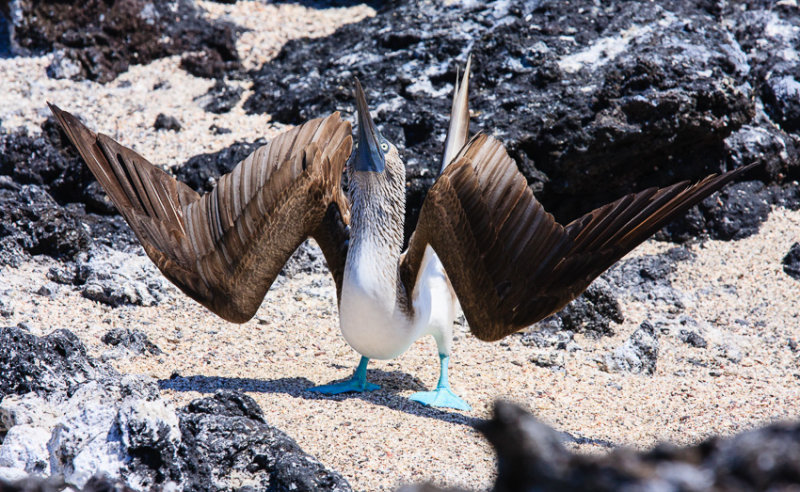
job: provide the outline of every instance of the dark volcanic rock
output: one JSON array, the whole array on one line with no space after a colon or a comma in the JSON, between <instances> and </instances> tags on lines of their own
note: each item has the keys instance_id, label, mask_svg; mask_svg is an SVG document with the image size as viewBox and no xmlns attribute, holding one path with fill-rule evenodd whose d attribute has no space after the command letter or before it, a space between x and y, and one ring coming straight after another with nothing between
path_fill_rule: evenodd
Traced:
<instances>
[{"instance_id":1,"label":"dark volcanic rock","mask_svg":"<svg viewBox=\"0 0 800 492\"><path fill-rule=\"evenodd\" d=\"M647 255L630 259L622 260L594 281L586 291L560 311L522 332L522 342L542 348L554 346L558 349L574 349L576 346L572 340L575 333L581 333L597 337L614 334L613 324L623 323L624 317L618 299L628 297L644 302L659 302L667 304L671 312L678 313L684 309L684 294L672 287L669 277L675 270L678 262L690 259L692 254L684 247L675 247L660 255Z\"/></svg>"},{"instance_id":2,"label":"dark volcanic rock","mask_svg":"<svg viewBox=\"0 0 800 492\"><path fill-rule=\"evenodd\" d=\"M0 331L0 372L3 376L0 380L0 401L4 395L15 394L21 395L29 392L46 393L62 391L70 395L82 384L90 380L96 380L114 373L114 370L98 363L93 359L87 356L85 348L75 335L66 330L57 330L45 337L37 337L17 327L2 327Z\"/></svg>"},{"instance_id":3,"label":"dark volcanic rock","mask_svg":"<svg viewBox=\"0 0 800 492\"><path fill-rule=\"evenodd\" d=\"M724 168L728 160L725 139L755 118L747 57L714 10L691 2L472 2L451 6L420 0L386 8L375 17L342 28L332 35L309 44L306 40L290 41L276 58L254 74L254 94L244 105L251 112L268 112L280 121L295 123L336 110L353 111L352 80L355 75L363 82L380 131L400 148L408 165L408 232L413 228L420 204L435 176L447 122L453 80L468 51L473 50L472 126L501 138L544 204L559 220L567 220L633 190L699 177Z\"/></svg>"},{"instance_id":4,"label":"dark volcanic rock","mask_svg":"<svg viewBox=\"0 0 800 492\"><path fill-rule=\"evenodd\" d=\"M800 47L800 18L797 14L797 7L759 0L747 0L726 5L733 33L747 56L751 70L749 76L751 84L757 88L759 95L765 103L765 109L772 119L788 132L797 132L800 128L800 74L796 60Z\"/></svg>"},{"instance_id":5,"label":"dark volcanic rock","mask_svg":"<svg viewBox=\"0 0 800 492\"><path fill-rule=\"evenodd\" d=\"M88 490L123 490L124 485L139 490L171 489L170 481L179 490L234 490L241 482L258 484L258 489L275 491L352 490L340 474L326 469L319 461L304 453L293 439L266 423L260 408L252 398L239 393L221 392L211 397L195 400L178 412L160 399L157 381L145 377L121 375L108 366L88 356L83 345L70 331L58 330L41 339L19 328L0 328L0 391L0 472L18 477L27 473L60 476L74 488ZM34 481L16 483L47 489L48 484ZM108 476L108 481L96 482L95 474Z\"/></svg>"},{"instance_id":6,"label":"dark volcanic rock","mask_svg":"<svg viewBox=\"0 0 800 492\"><path fill-rule=\"evenodd\" d=\"M92 250L87 259L82 258L77 262L76 273L77 280L82 280L80 291L84 297L114 307L125 305L134 305L153 306L175 295L177 291L172 285L159 271L149 258L142 254L140 249L135 253L126 252L104 248L97 248Z\"/></svg>"},{"instance_id":7,"label":"dark volcanic rock","mask_svg":"<svg viewBox=\"0 0 800 492\"><path fill-rule=\"evenodd\" d=\"M174 171L177 179L182 181L197 191L203 193L212 190L218 177L229 172L242 160L259 147L266 144L266 140L260 139L251 143L238 143L215 153L198 155L191 158L185 163Z\"/></svg>"},{"instance_id":8,"label":"dark volcanic rock","mask_svg":"<svg viewBox=\"0 0 800 492\"><path fill-rule=\"evenodd\" d=\"M103 82L110 81L133 64L147 63L155 59L185 52L193 52L184 58L184 64L193 74L201 76L219 76L224 71L238 69L239 61L235 46L235 29L229 23L208 21L203 15L203 11L190 0L167 1L123 0L112 1L92 0L84 2L49 0L18 0L14 4L12 38L19 52L41 53L56 50L55 61L48 71L53 76L80 79L86 78Z\"/></svg>"},{"instance_id":9,"label":"dark volcanic rock","mask_svg":"<svg viewBox=\"0 0 800 492\"><path fill-rule=\"evenodd\" d=\"M645 255L620 262L603 274L601 278L605 279L618 295L629 296L641 302L663 302L670 306L676 311L684 310L683 293L673 288L669 277L676 270L678 262L692 259L692 253L684 247L675 247L662 254L656 255Z\"/></svg>"},{"instance_id":10,"label":"dark volcanic rock","mask_svg":"<svg viewBox=\"0 0 800 492\"><path fill-rule=\"evenodd\" d=\"M246 395L220 390L212 397L195 400L181 411L181 429L183 444L180 453L190 477L185 486L185 490L202 491L213 491L231 487L225 485L231 473L249 473L263 490L290 491L304 491L321 490L344 491L351 490L349 484L337 473L326 470L318 461L302 452L295 441L282 432L266 424L262 413L256 402Z\"/></svg>"},{"instance_id":11,"label":"dark volcanic rock","mask_svg":"<svg viewBox=\"0 0 800 492\"><path fill-rule=\"evenodd\" d=\"M77 202L84 202L92 212L107 213L113 212L113 206L99 187L88 169L54 119L50 117L42 124L42 134L31 137L26 131L22 130L11 133L0 133L0 175L8 175L16 184L33 184L41 186L60 203Z\"/></svg>"},{"instance_id":12,"label":"dark volcanic rock","mask_svg":"<svg viewBox=\"0 0 800 492\"><path fill-rule=\"evenodd\" d=\"M87 250L92 242L87 231L81 223L78 217L58 205L48 193L37 185L23 185L18 192L0 189L0 263L5 264L16 265L23 260L26 253L34 255L43 254L62 259L73 259L80 253Z\"/></svg>"},{"instance_id":13,"label":"dark volcanic rock","mask_svg":"<svg viewBox=\"0 0 800 492\"><path fill-rule=\"evenodd\" d=\"M171 130L176 132L181 130L181 125L179 121L174 117L159 113L157 116L153 126L157 130Z\"/></svg>"},{"instance_id":14,"label":"dark volcanic rock","mask_svg":"<svg viewBox=\"0 0 800 492\"><path fill-rule=\"evenodd\" d=\"M707 342L701 335L694 331L688 330L680 330L678 335L681 340L691 346L698 348L706 348L708 344Z\"/></svg>"},{"instance_id":15,"label":"dark volcanic rock","mask_svg":"<svg viewBox=\"0 0 800 492\"><path fill-rule=\"evenodd\" d=\"M650 490L790 490L800 485L800 423L778 423L730 437L709 439L697 445L683 448L662 444L649 451L639 452L625 448L618 448L607 454L588 455L571 453L561 443L563 436L540 422L516 404L500 401L495 403L493 419L477 426L497 452L498 476L492 491L499 492L531 490L546 491L617 491L628 492ZM408 491L443 491L431 486L404 489Z\"/></svg>"},{"instance_id":16,"label":"dark volcanic rock","mask_svg":"<svg viewBox=\"0 0 800 492\"><path fill-rule=\"evenodd\" d=\"M114 207L54 120L50 117L42 126L42 134L32 137L26 132L0 133L0 264L18 264L28 254L46 254L62 260L71 260L90 246L92 236L97 244L104 244L122 250L128 250L134 245L140 248L130 229L117 214Z\"/></svg>"},{"instance_id":17,"label":"dark volcanic rock","mask_svg":"<svg viewBox=\"0 0 800 492\"><path fill-rule=\"evenodd\" d=\"M205 110L217 114L225 113L231 110L240 100L243 90L241 87L228 85L223 80L217 80L214 86L203 96L199 98Z\"/></svg>"},{"instance_id":18,"label":"dark volcanic rock","mask_svg":"<svg viewBox=\"0 0 800 492\"><path fill-rule=\"evenodd\" d=\"M148 339L147 335L140 331L122 328L116 328L109 331L102 336L101 341L106 344L111 346L125 348L136 354L143 354L148 353L152 355L158 355L162 353L159 347L157 346Z\"/></svg>"},{"instance_id":19,"label":"dark volcanic rock","mask_svg":"<svg viewBox=\"0 0 800 492\"><path fill-rule=\"evenodd\" d=\"M498 474L492 492L533 491L554 492L567 490L581 492L631 492L649 490L689 491L694 490L742 491L747 490L795 490L800 484L800 423L778 423L729 437L714 437L688 448L663 443L648 451L640 452L627 448L617 448L606 454L574 454L564 447L562 434L542 423L522 408L510 402L499 401L495 403L493 419L477 426L497 452ZM432 485L404 487L400 492L458 492L464 489L442 489Z\"/></svg>"},{"instance_id":20,"label":"dark volcanic rock","mask_svg":"<svg viewBox=\"0 0 800 492\"><path fill-rule=\"evenodd\" d=\"M800 280L800 243L794 243L782 261L784 272L795 279Z\"/></svg>"},{"instance_id":21,"label":"dark volcanic rock","mask_svg":"<svg viewBox=\"0 0 800 492\"><path fill-rule=\"evenodd\" d=\"M560 318L563 329L573 332L585 334L596 337L614 334L611 323L622 323L624 319L620 305L608 283L604 279L600 278L593 282L585 292L555 315Z\"/></svg>"},{"instance_id":22,"label":"dark volcanic rock","mask_svg":"<svg viewBox=\"0 0 800 492\"><path fill-rule=\"evenodd\" d=\"M701 236L714 239L729 240L741 239L757 233L761 223L767 218L775 189L765 187L761 181L746 181L732 184L703 200L700 204L689 211L686 216L676 220L662 229L656 237L660 239L666 239L676 242L683 242Z\"/></svg>"}]
</instances>

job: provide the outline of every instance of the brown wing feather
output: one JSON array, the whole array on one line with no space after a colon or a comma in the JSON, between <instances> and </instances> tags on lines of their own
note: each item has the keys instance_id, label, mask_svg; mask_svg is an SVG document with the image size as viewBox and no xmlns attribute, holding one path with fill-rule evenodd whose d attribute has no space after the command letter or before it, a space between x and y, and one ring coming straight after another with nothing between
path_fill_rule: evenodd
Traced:
<instances>
[{"instance_id":1,"label":"brown wing feather","mask_svg":"<svg viewBox=\"0 0 800 492\"><path fill-rule=\"evenodd\" d=\"M431 188L423 205L417 227L401 264L401 277L408 291L414 288L425 246L430 244L440 257L473 333L482 340L497 340L556 312L586 289L595 278L669 221L755 165L746 166L724 174L709 176L694 185L684 182L660 189L654 188L631 194L586 214L565 227L557 223L535 198L515 164L498 141L485 135L477 135L468 143Z\"/></svg>"},{"instance_id":2,"label":"brown wing feather","mask_svg":"<svg viewBox=\"0 0 800 492\"><path fill-rule=\"evenodd\" d=\"M328 262L339 292L346 258L348 203L341 189L341 174L352 147L351 126L336 113L324 118L312 120L277 137L251 154L220 180L212 191L201 196L134 152L104 135L96 135L70 114L51 105L51 109L99 182L134 231L148 255L169 280L191 297L228 321L245 322L253 316L278 273L293 252L309 236L316 238Z\"/></svg>"}]
</instances>

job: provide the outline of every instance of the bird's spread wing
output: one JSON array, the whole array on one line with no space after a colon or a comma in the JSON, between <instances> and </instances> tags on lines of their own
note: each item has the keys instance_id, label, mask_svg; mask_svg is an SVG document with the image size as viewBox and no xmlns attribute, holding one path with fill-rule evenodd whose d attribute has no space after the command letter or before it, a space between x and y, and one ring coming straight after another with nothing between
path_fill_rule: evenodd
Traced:
<instances>
[{"instance_id":1,"label":"bird's spread wing","mask_svg":"<svg viewBox=\"0 0 800 492\"><path fill-rule=\"evenodd\" d=\"M309 236L314 237L322 249L340 292L347 245L348 205L340 184L343 169L352 147L351 125L335 113L325 118L314 119L279 136L255 151L219 180L215 188L202 196L134 152L102 134L98 135L87 128L72 115L51 105L51 109L99 182L133 230L151 259L169 280L191 297L228 321L245 322L254 315L271 284L293 252Z\"/></svg>"},{"instance_id":2,"label":"bird's spread wing","mask_svg":"<svg viewBox=\"0 0 800 492\"><path fill-rule=\"evenodd\" d=\"M472 332L481 340L497 340L554 313L583 292L597 276L672 219L720 188L753 165L743 167L721 175L712 175L693 185L683 182L661 189L653 188L631 194L591 212L565 226L559 225L535 198L515 164L498 141L480 133L464 147L431 188L422 207L418 223L400 267L401 280L409 293L414 291L426 245L430 245L438 255L455 290Z\"/></svg>"}]
</instances>

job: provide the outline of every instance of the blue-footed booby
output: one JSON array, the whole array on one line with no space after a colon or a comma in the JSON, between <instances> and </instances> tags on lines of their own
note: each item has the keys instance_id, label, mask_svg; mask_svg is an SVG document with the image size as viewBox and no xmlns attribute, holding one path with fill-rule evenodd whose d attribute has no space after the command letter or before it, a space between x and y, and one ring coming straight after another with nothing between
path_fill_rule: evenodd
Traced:
<instances>
[{"instance_id":1,"label":"blue-footed booby","mask_svg":"<svg viewBox=\"0 0 800 492\"><path fill-rule=\"evenodd\" d=\"M335 282L343 337L363 357L351 379L311 389L325 394L378 389L366 380L368 360L395 358L421 337L432 334L438 346L441 374L435 390L410 396L425 405L470 409L447 384L454 318L461 309L474 336L484 341L496 341L558 311L585 290L595 278L668 222L755 165L746 166L690 184L686 182L632 193L592 211L564 226L544 210L500 142L486 133L468 139L469 61L461 82L456 80L451 116L440 173L426 197L406 252L402 250L405 201L405 168L396 147L380 134L371 118L361 84L355 82L358 129L357 147L353 149L350 124L337 113L307 122L280 135L244 159L203 196L105 135L93 133L71 114L49 105L62 127L160 271L188 295L227 321L242 323L252 318L282 267L302 242L311 236L319 244ZM349 201L340 184L346 166L349 178Z\"/></svg>"}]
</instances>

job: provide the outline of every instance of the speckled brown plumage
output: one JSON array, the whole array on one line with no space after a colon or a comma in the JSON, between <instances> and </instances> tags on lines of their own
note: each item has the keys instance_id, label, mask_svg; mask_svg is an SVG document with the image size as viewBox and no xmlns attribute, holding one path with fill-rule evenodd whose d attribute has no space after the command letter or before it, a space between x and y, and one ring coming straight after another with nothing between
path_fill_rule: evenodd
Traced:
<instances>
[{"instance_id":1,"label":"speckled brown plumage","mask_svg":"<svg viewBox=\"0 0 800 492\"><path fill-rule=\"evenodd\" d=\"M669 221L755 165L746 166L720 175L712 175L693 185L683 182L662 189L652 188L626 196L591 212L565 226L560 225L542 207L500 142L489 136L481 134L473 138L459 153L430 190L423 205L417 227L401 266L401 276L406 286L414 285L425 246L430 244L440 257L474 335L488 341L500 339L557 311L584 291L595 278Z\"/></svg>"},{"instance_id":2,"label":"speckled brown plumage","mask_svg":"<svg viewBox=\"0 0 800 492\"><path fill-rule=\"evenodd\" d=\"M104 135L96 135L70 114L51 105L52 111L114 204L132 228L149 256L168 279L188 295L225 319L234 322L245 322L254 315L267 291L289 257L308 236L315 237L322 249L340 292L346 251L346 221L348 205L340 184L344 165L352 150L351 126L336 113L324 118L314 119L279 136L255 151L220 180L212 191L201 196L140 156Z\"/></svg>"}]
</instances>

